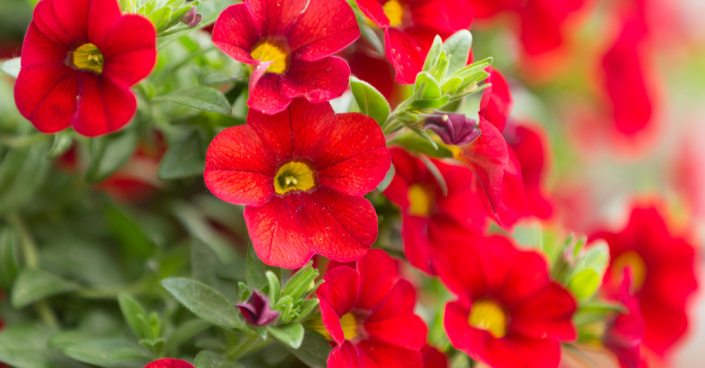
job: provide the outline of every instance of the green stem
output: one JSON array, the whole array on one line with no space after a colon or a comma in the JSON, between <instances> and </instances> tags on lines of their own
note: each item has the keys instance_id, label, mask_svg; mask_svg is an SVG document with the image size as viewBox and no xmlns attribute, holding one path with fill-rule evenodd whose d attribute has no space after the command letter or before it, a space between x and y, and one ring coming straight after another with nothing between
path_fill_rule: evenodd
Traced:
<instances>
[{"instance_id":1,"label":"green stem","mask_svg":"<svg viewBox=\"0 0 705 368\"><path fill-rule=\"evenodd\" d=\"M225 356L229 359L235 361L241 357L251 352L269 344L270 340L262 340L257 334L253 334L244 338L241 342L234 346L226 352Z\"/></svg>"}]
</instances>

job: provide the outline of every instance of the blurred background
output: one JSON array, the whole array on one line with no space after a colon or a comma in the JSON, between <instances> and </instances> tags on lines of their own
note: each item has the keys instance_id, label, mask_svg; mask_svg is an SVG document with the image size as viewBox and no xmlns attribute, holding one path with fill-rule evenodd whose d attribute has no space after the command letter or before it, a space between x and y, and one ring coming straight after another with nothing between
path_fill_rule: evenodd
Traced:
<instances>
[{"instance_id":1,"label":"blurred background","mask_svg":"<svg viewBox=\"0 0 705 368\"><path fill-rule=\"evenodd\" d=\"M479 7L471 30L474 38L473 50L476 61L492 55L495 65L508 79L515 102L512 119L541 126L546 132L549 144L548 166L545 191L552 201L554 211L547 221L562 225L575 232L588 234L600 228L622 229L629 213L629 206L635 198L657 198L667 206L671 226L699 248L699 267L701 290L705 274L705 52L705 0L569 0L554 3L547 0L523 2L535 6L509 10L481 6L493 1L468 0ZM28 0L1 0L0 5L0 61L20 56L23 35L31 19L31 6ZM669 366L688 368L704 367L705 356L705 294L700 290L690 304L690 330ZM11 92L13 78L0 74L0 119L17 116Z\"/></svg>"}]
</instances>

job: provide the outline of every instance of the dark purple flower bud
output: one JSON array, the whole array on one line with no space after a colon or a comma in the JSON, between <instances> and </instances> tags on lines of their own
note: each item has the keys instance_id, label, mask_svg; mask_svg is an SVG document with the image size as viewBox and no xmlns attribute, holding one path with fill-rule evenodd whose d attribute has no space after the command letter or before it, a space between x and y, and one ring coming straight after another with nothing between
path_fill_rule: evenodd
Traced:
<instances>
[{"instance_id":1,"label":"dark purple flower bud","mask_svg":"<svg viewBox=\"0 0 705 368\"><path fill-rule=\"evenodd\" d=\"M467 118L466 115L454 113L435 113L426 118L424 122L424 127L437 133L444 143L452 145L463 146L471 143L479 137L481 132L475 120Z\"/></svg>"},{"instance_id":2,"label":"dark purple flower bud","mask_svg":"<svg viewBox=\"0 0 705 368\"><path fill-rule=\"evenodd\" d=\"M235 305L249 324L257 327L269 325L275 322L281 314L277 311L270 308L270 301L267 296L254 289L252 294L246 303L238 303Z\"/></svg>"},{"instance_id":3,"label":"dark purple flower bud","mask_svg":"<svg viewBox=\"0 0 705 368\"><path fill-rule=\"evenodd\" d=\"M181 17L180 21L184 23L190 27L188 28L192 28L194 27L200 23L202 19L202 15L197 13L197 9L194 7L190 9Z\"/></svg>"}]
</instances>

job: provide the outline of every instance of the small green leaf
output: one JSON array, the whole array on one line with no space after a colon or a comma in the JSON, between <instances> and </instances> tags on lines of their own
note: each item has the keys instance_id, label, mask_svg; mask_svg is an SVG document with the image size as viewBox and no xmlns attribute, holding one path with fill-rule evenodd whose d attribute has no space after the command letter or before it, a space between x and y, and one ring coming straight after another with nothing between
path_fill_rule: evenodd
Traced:
<instances>
[{"instance_id":1,"label":"small green leaf","mask_svg":"<svg viewBox=\"0 0 705 368\"><path fill-rule=\"evenodd\" d=\"M178 104L200 110L230 115L232 114L232 107L223 93L214 88L206 86L200 86L192 88L179 90L161 96L155 97L153 101L166 101Z\"/></svg>"},{"instance_id":2,"label":"small green leaf","mask_svg":"<svg viewBox=\"0 0 705 368\"><path fill-rule=\"evenodd\" d=\"M195 368L239 368L243 367L239 364L231 361L214 352L210 351L201 351L197 356L194 363Z\"/></svg>"},{"instance_id":3,"label":"small green leaf","mask_svg":"<svg viewBox=\"0 0 705 368\"><path fill-rule=\"evenodd\" d=\"M268 295L271 303L274 304L279 300L281 292L281 285L279 280L274 272L268 270L264 273L267 280L268 286Z\"/></svg>"},{"instance_id":4,"label":"small green leaf","mask_svg":"<svg viewBox=\"0 0 705 368\"><path fill-rule=\"evenodd\" d=\"M607 243L601 242L590 247L583 256L578 259L575 265L572 269L568 278L566 286L572 291L578 300L582 302L591 298L597 291L601 284L604 273L609 263L609 249Z\"/></svg>"},{"instance_id":5,"label":"small green leaf","mask_svg":"<svg viewBox=\"0 0 705 368\"><path fill-rule=\"evenodd\" d=\"M168 6L160 8L153 12L148 16L149 20L154 24L156 30L159 31L163 30L168 24L171 18L172 12L172 8Z\"/></svg>"},{"instance_id":6,"label":"small green leaf","mask_svg":"<svg viewBox=\"0 0 705 368\"><path fill-rule=\"evenodd\" d=\"M307 329L305 329L303 341L297 350L286 344L283 344L291 353L305 364L312 368L327 368L327 360L332 349L327 340L322 335Z\"/></svg>"},{"instance_id":7,"label":"small green leaf","mask_svg":"<svg viewBox=\"0 0 705 368\"><path fill-rule=\"evenodd\" d=\"M51 164L52 163L44 158L47 147L48 140L45 139L28 147L21 147L10 149L2 159L0 166L0 214L9 212L17 209L25 203L33 198L38 190L45 184Z\"/></svg>"},{"instance_id":8,"label":"small green leaf","mask_svg":"<svg viewBox=\"0 0 705 368\"><path fill-rule=\"evenodd\" d=\"M135 256L141 259L146 259L152 255L155 247L153 243L145 234L140 225L138 220L133 215L129 214L126 208L121 208L116 205L111 205L106 207L104 211L105 219L111 234L122 246L120 249L130 256Z\"/></svg>"},{"instance_id":9,"label":"small green leaf","mask_svg":"<svg viewBox=\"0 0 705 368\"><path fill-rule=\"evenodd\" d=\"M21 66L21 58L17 57L6 61L0 66L0 70L1 70L8 75L12 77L17 78L20 72Z\"/></svg>"},{"instance_id":10,"label":"small green leaf","mask_svg":"<svg viewBox=\"0 0 705 368\"><path fill-rule=\"evenodd\" d=\"M105 179L125 164L132 155L135 149L137 142L137 136L133 130L124 130L119 132L91 140L90 151L90 161L85 176L87 181L92 182L97 182Z\"/></svg>"},{"instance_id":11,"label":"small green leaf","mask_svg":"<svg viewBox=\"0 0 705 368\"><path fill-rule=\"evenodd\" d=\"M47 343L54 331L50 328L44 325L34 324L14 324L8 326L0 332L0 361L17 368L53 368L49 361L49 356L50 352L47 347Z\"/></svg>"},{"instance_id":12,"label":"small green leaf","mask_svg":"<svg viewBox=\"0 0 705 368\"><path fill-rule=\"evenodd\" d=\"M184 306L197 316L215 325L228 329L241 329L243 326L239 313L232 303L216 290L208 286L196 281L184 278L169 278L161 281L162 286L166 289Z\"/></svg>"},{"instance_id":13,"label":"small green leaf","mask_svg":"<svg viewBox=\"0 0 705 368\"><path fill-rule=\"evenodd\" d=\"M202 176L205 169L205 156L206 148L199 132L194 130L177 139L169 145L169 148L162 159L157 172L157 176L162 180L171 180L188 178L198 176Z\"/></svg>"},{"instance_id":14,"label":"small green leaf","mask_svg":"<svg viewBox=\"0 0 705 368\"><path fill-rule=\"evenodd\" d=\"M245 279L248 286L262 291L268 284L268 281L265 275L265 271L273 269L261 261L256 254L251 243L248 248L247 253L245 272Z\"/></svg>"},{"instance_id":15,"label":"small green leaf","mask_svg":"<svg viewBox=\"0 0 705 368\"><path fill-rule=\"evenodd\" d=\"M200 319L193 319L181 325L168 335L166 339L165 350L168 352L176 349L182 344L186 342L211 326L209 323Z\"/></svg>"},{"instance_id":16,"label":"small green leaf","mask_svg":"<svg viewBox=\"0 0 705 368\"><path fill-rule=\"evenodd\" d=\"M15 281L12 290L11 301L13 307L18 309L51 296L79 290L80 286L72 282L65 280L46 271L39 269L31 268L27 268L22 270Z\"/></svg>"},{"instance_id":17,"label":"small green leaf","mask_svg":"<svg viewBox=\"0 0 705 368\"><path fill-rule=\"evenodd\" d=\"M416 110L431 110L436 109L445 105L449 102L450 98L449 96L443 96L442 98L434 99L422 99L416 100L411 103L410 108Z\"/></svg>"},{"instance_id":18,"label":"small green leaf","mask_svg":"<svg viewBox=\"0 0 705 368\"><path fill-rule=\"evenodd\" d=\"M442 145L431 145L432 137L430 141L426 138L416 133L407 133L394 138L391 143L400 145L413 152L422 153L435 158L448 158L453 157L453 153L449 149Z\"/></svg>"},{"instance_id":19,"label":"small green leaf","mask_svg":"<svg viewBox=\"0 0 705 368\"><path fill-rule=\"evenodd\" d=\"M119 305L122 313L128 323L128 324L137 337L141 339L148 338L149 327L147 323L147 313L139 303L133 298L126 294L119 294L118 299Z\"/></svg>"},{"instance_id":20,"label":"small green leaf","mask_svg":"<svg viewBox=\"0 0 705 368\"><path fill-rule=\"evenodd\" d=\"M441 88L437 80L428 72L422 72L417 75L416 81L414 85L414 91L422 90L419 99L430 99L432 100L436 99L441 98L442 94L441 92Z\"/></svg>"},{"instance_id":21,"label":"small green leaf","mask_svg":"<svg viewBox=\"0 0 705 368\"><path fill-rule=\"evenodd\" d=\"M447 74L453 74L464 67L467 63L469 57L469 53L472 45L472 34L467 30L460 30L451 36L444 42L443 47L450 59L448 67Z\"/></svg>"},{"instance_id":22,"label":"small green leaf","mask_svg":"<svg viewBox=\"0 0 705 368\"><path fill-rule=\"evenodd\" d=\"M268 330L271 335L280 342L294 349L298 349L301 345L304 338L304 330L303 326L299 323L293 323L284 325L276 326L269 326Z\"/></svg>"},{"instance_id":23,"label":"small green leaf","mask_svg":"<svg viewBox=\"0 0 705 368\"><path fill-rule=\"evenodd\" d=\"M17 239L14 229L11 227L0 227L0 288L9 289L16 277L20 266L19 263Z\"/></svg>"},{"instance_id":24,"label":"small green leaf","mask_svg":"<svg viewBox=\"0 0 705 368\"><path fill-rule=\"evenodd\" d=\"M391 183L393 179L395 174L395 170L394 165L391 165L390 168L386 174L384 178L377 187L377 191L383 192Z\"/></svg>"},{"instance_id":25,"label":"small green leaf","mask_svg":"<svg viewBox=\"0 0 705 368\"><path fill-rule=\"evenodd\" d=\"M152 357L148 351L123 339L118 338L116 339L102 339L86 341L70 345L63 349L63 353L67 356L78 361L103 367L118 367L144 365L151 361Z\"/></svg>"},{"instance_id":26,"label":"small green leaf","mask_svg":"<svg viewBox=\"0 0 705 368\"><path fill-rule=\"evenodd\" d=\"M574 275L568 283L567 287L568 287L579 301L584 301L590 298L598 289L601 283L601 275L594 270L590 269L587 269Z\"/></svg>"},{"instance_id":27,"label":"small green leaf","mask_svg":"<svg viewBox=\"0 0 705 368\"><path fill-rule=\"evenodd\" d=\"M442 50L442 40L440 36L436 35L434 39L433 43L427 54L423 67L422 71L428 71L433 68L436 63L439 56Z\"/></svg>"},{"instance_id":28,"label":"small green leaf","mask_svg":"<svg viewBox=\"0 0 705 368\"><path fill-rule=\"evenodd\" d=\"M350 83L351 89L357 103L362 113L371 117L380 125L384 123L390 114L390 107L384 96L371 85L354 77L350 77Z\"/></svg>"},{"instance_id":29,"label":"small green leaf","mask_svg":"<svg viewBox=\"0 0 705 368\"><path fill-rule=\"evenodd\" d=\"M49 161L58 157L68 150L71 146L73 141L71 134L67 131L62 131L54 134L54 140L52 146L46 156Z\"/></svg>"}]
</instances>

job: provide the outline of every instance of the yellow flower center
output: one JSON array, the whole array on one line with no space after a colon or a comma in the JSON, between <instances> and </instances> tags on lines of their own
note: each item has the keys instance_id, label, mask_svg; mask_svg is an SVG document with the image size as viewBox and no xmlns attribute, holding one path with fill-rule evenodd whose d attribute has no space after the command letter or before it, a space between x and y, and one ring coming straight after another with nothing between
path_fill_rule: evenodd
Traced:
<instances>
[{"instance_id":1,"label":"yellow flower center","mask_svg":"<svg viewBox=\"0 0 705 368\"><path fill-rule=\"evenodd\" d=\"M72 54L72 63L78 70L91 71L99 74L103 73L104 59L103 55L96 45L90 43L86 43L74 50Z\"/></svg>"},{"instance_id":2,"label":"yellow flower center","mask_svg":"<svg viewBox=\"0 0 705 368\"><path fill-rule=\"evenodd\" d=\"M279 168L274 178L275 193L282 195L286 194L292 191L305 191L314 188L316 185L315 171L306 163L298 161L290 161Z\"/></svg>"},{"instance_id":3,"label":"yellow flower center","mask_svg":"<svg viewBox=\"0 0 705 368\"><path fill-rule=\"evenodd\" d=\"M343 333L346 340L351 340L358 336L357 331L357 323L355 317L351 313L347 313L341 317L340 322Z\"/></svg>"},{"instance_id":4,"label":"yellow flower center","mask_svg":"<svg viewBox=\"0 0 705 368\"><path fill-rule=\"evenodd\" d=\"M391 0L386 2L383 6L383 11L389 20L390 26L395 27L402 25L403 18L404 14L404 9L398 0Z\"/></svg>"},{"instance_id":5,"label":"yellow flower center","mask_svg":"<svg viewBox=\"0 0 705 368\"><path fill-rule=\"evenodd\" d=\"M634 251L628 251L618 256L613 262L612 267L612 278L621 284L624 274L624 269L628 267L631 268L633 276L632 288L632 292L636 292L640 290L645 282L647 269L646 265L642 257Z\"/></svg>"},{"instance_id":6,"label":"yellow flower center","mask_svg":"<svg viewBox=\"0 0 705 368\"><path fill-rule=\"evenodd\" d=\"M408 192L408 199L410 204L409 209L409 214L417 216L425 217L429 215L431 211L431 207L433 203L434 195L426 186L417 183L410 186Z\"/></svg>"},{"instance_id":7,"label":"yellow flower center","mask_svg":"<svg viewBox=\"0 0 705 368\"><path fill-rule=\"evenodd\" d=\"M480 300L480 301L473 303L471 312L468 321L469 325L475 328L488 331L494 338L501 338L506 335L507 317L503 309L495 302L491 300Z\"/></svg>"},{"instance_id":8,"label":"yellow flower center","mask_svg":"<svg viewBox=\"0 0 705 368\"><path fill-rule=\"evenodd\" d=\"M289 66L289 54L288 49L284 43L270 40L265 40L265 41L258 43L251 52L251 57L256 60L267 61L273 62L269 67L267 71L279 74L286 72Z\"/></svg>"}]
</instances>

